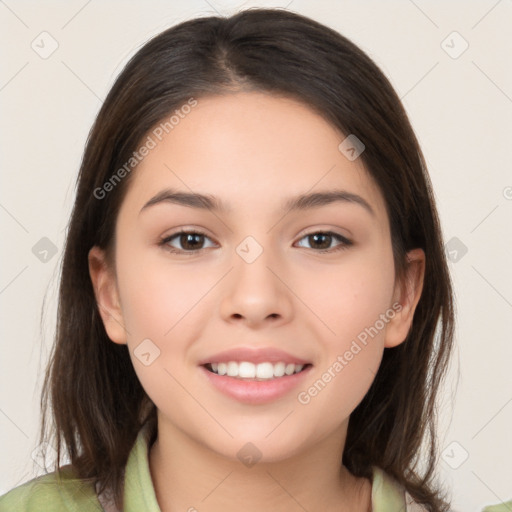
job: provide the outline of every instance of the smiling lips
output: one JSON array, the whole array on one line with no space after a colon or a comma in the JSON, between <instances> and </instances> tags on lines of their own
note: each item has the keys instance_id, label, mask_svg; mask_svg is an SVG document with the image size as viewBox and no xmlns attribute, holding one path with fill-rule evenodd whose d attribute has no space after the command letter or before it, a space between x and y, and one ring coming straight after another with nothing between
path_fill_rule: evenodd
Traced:
<instances>
[{"instance_id":1,"label":"smiling lips","mask_svg":"<svg viewBox=\"0 0 512 512\"><path fill-rule=\"evenodd\" d=\"M239 401L251 404L260 404L276 399L290 391L303 377L313 365L306 360L292 355L281 350L270 348L261 348L257 349L245 347L220 352L201 361L200 365L210 382L219 390L225 394Z\"/></svg>"}]
</instances>

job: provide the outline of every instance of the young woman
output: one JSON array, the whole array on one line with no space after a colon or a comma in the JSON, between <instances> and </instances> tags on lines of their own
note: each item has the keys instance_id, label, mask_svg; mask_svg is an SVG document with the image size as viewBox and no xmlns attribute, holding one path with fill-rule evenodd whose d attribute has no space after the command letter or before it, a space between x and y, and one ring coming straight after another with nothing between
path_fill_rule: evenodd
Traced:
<instances>
[{"instance_id":1,"label":"young woman","mask_svg":"<svg viewBox=\"0 0 512 512\"><path fill-rule=\"evenodd\" d=\"M44 409L41 439L46 440L48 402L59 460L53 472L13 489L0 500L0 510L251 511L448 511L445 494L435 483L436 452L435 403L452 347L454 305L439 223L424 158L400 100L381 71L358 47L336 32L306 17L279 10L253 9L225 18L198 18L170 28L147 43L126 66L110 92L91 131L81 167L63 260L56 341L41 398ZM71 464L60 467L61 454L67 454Z\"/></svg>"}]
</instances>

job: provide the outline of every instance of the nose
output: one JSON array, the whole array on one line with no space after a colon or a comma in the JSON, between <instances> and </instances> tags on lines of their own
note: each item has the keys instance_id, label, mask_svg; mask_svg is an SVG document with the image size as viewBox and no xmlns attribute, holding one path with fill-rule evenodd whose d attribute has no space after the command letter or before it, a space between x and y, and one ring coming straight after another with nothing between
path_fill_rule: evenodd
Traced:
<instances>
[{"instance_id":1,"label":"nose","mask_svg":"<svg viewBox=\"0 0 512 512\"><path fill-rule=\"evenodd\" d=\"M224 320L231 323L236 322L252 328L264 327L269 324L276 326L291 321L293 314L293 293L287 285L286 273L283 264L278 265L277 259L271 256L270 250L265 249L256 260L249 263L235 252L233 259L234 267L227 277L222 290L220 313Z\"/></svg>"}]
</instances>

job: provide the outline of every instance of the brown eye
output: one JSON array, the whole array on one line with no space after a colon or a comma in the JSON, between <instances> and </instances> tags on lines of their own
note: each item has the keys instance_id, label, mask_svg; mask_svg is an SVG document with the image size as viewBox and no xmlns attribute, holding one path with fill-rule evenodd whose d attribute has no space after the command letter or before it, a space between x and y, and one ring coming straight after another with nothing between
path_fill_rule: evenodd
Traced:
<instances>
[{"instance_id":1,"label":"brown eye","mask_svg":"<svg viewBox=\"0 0 512 512\"><path fill-rule=\"evenodd\" d=\"M203 233L195 231L181 231L163 239L160 244L172 252L197 252L205 248L204 244L209 238ZM178 247L175 247L177 243Z\"/></svg>"},{"instance_id":2,"label":"brown eye","mask_svg":"<svg viewBox=\"0 0 512 512\"><path fill-rule=\"evenodd\" d=\"M330 232L315 232L307 235L300 240L303 240L307 239L311 249L315 249L319 252L332 252L346 248L352 244L352 242L338 233ZM337 241L338 245L332 246L333 241Z\"/></svg>"},{"instance_id":3,"label":"brown eye","mask_svg":"<svg viewBox=\"0 0 512 512\"><path fill-rule=\"evenodd\" d=\"M179 239L180 243L185 250L193 250L200 249L204 243L204 236L200 234L196 233L187 233L185 234L180 234Z\"/></svg>"}]
</instances>

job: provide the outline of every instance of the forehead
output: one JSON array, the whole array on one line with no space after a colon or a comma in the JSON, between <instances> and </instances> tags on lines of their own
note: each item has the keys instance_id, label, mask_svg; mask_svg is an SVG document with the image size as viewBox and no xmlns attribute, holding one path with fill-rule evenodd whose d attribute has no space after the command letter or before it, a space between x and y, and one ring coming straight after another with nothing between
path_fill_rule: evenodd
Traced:
<instances>
[{"instance_id":1,"label":"forehead","mask_svg":"<svg viewBox=\"0 0 512 512\"><path fill-rule=\"evenodd\" d=\"M362 196L378 214L385 212L384 201L377 186L364 167L360 158L351 161L339 150L339 146L346 136L306 105L296 100L258 92L245 92L198 98L195 106L174 117L172 124L163 122L148 133L143 142L150 140L152 148L136 167L124 202L140 209L152 197L165 188L212 195L219 198L230 212L250 207L253 200L260 210L265 204L274 209L282 205L283 199L319 190L340 189Z\"/></svg>"}]
</instances>

